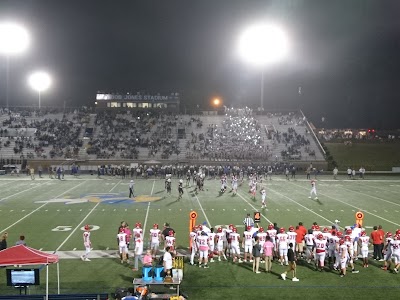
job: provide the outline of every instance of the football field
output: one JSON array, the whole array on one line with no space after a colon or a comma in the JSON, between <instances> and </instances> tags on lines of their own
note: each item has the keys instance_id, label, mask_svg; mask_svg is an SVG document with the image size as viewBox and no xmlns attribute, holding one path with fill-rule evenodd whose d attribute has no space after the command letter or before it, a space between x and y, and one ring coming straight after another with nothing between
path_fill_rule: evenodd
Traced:
<instances>
[{"instance_id":1,"label":"football field","mask_svg":"<svg viewBox=\"0 0 400 300\"><path fill-rule=\"evenodd\" d=\"M174 178L172 184L172 195L166 195L163 179L135 179L135 199L128 199L128 179L84 175L77 177L66 175L65 180L49 179L46 174L44 178L32 180L26 176L16 177L0 176L0 233L9 232L8 247L14 245L21 235L25 235L28 246L60 255L60 279L61 293L100 292L112 292L119 287L130 287L134 277L139 277L141 272L132 272L132 265L121 264L117 254L116 234L121 221L126 221L133 229L135 222L141 222L145 235L145 249L149 244L148 233L154 223L161 225L168 221L176 232L177 246L182 249L188 249L189 214L193 209L198 213L197 224L205 222L214 227L221 225L234 224L240 233L244 231L243 220L247 213L261 212L261 224L265 229L270 222L277 222L279 227L287 228L301 221L309 229L314 221L323 227L332 225L337 218L342 228L355 223L355 213L361 210L364 214L364 226L369 235L374 225L382 225L384 230L393 232L400 227L400 180L396 177L368 177L364 180L348 180L343 176L336 180L329 176L317 177L318 200L308 198L311 188L310 181L303 176L289 182L283 177L277 176L260 184L267 189L267 209L261 209L261 195L257 192L255 201L248 192L248 182L244 181L235 197L229 190L223 194L219 194L220 184L219 179L205 179L204 191L195 194L193 185L186 188L182 199L178 200L177 186L178 180ZM192 299L280 299L309 298L376 299L384 296L388 299L396 299L400 291L400 275L383 271L379 267L384 263L370 260L369 268L362 268L360 261L355 262L359 273L340 278L336 271L316 272L312 266L299 260L298 273L299 282L283 281L278 276L287 268L274 263L272 274L254 274L250 263L236 264L226 261L210 263L210 269L197 268L186 263L181 290ZM90 262L84 262L79 258L83 253L82 231L87 223L92 227L91 236L93 251ZM6 271L0 271L0 294L19 294L17 290L6 286ZM49 278L50 293L57 293L56 267L51 265ZM31 293L43 293L45 289L45 268L41 273L41 285L29 288Z\"/></svg>"}]
</instances>

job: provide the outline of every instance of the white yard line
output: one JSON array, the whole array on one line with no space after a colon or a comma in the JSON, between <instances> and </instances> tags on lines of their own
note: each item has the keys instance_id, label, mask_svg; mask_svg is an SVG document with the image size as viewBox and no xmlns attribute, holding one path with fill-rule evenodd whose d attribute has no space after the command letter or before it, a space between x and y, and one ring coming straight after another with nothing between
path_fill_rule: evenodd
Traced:
<instances>
[{"instance_id":1,"label":"white yard line","mask_svg":"<svg viewBox=\"0 0 400 300\"><path fill-rule=\"evenodd\" d=\"M49 203L50 202L47 202L42 205L28 214L21 218L17 221L6 228L5 228L1 230L0 231L1 232L5 231L17 224L34 213L35 212L39 210L43 207ZM80 186L81 185L87 181L85 181L69 189L58 195L54 198L51 199L53 199L57 198Z\"/></svg>"},{"instance_id":2,"label":"white yard line","mask_svg":"<svg viewBox=\"0 0 400 300\"><path fill-rule=\"evenodd\" d=\"M312 210L301 204L289 197L285 195L270 188L267 189L269 190L276 194L280 195L280 196L285 198L292 202L293 202L302 207L310 212L327 221L331 223L332 224L334 224L334 221L328 219ZM341 226L340 228L342 228Z\"/></svg>"},{"instance_id":3,"label":"white yard line","mask_svg":"<svg viewBox=\"0 0 400 300\"><path fill-rule=\"evenodd\" d=\"M249 202L241 195L238 192L237 195L251 207L252 207L256 212L260 210L258 210ZM268 222L270 223L268 224L272 224L273 222L269 220L265 215L260 212L261 216Z\"/></svg>"},{"instance_id":4,"label":"white yard line","mask_svg":"<svg viewBox=\"0 0 400 300\"><path fill-rule=\"evenodd\" d=\"M208 218L207 217L207 216L197 196L198 195L194 195L194 196L196 199L205 218L208 224L209 228L213 227L212 226ZM187 193L188 195L190 194L188 193Z\"/></svg>"},{"instance_id":5,"label":"white yard line","mask_svg":"<svg viewBox=\"0 0 400 300\"><path fill-rule=\"evenodd\" d=\"M97 207L101 202L98 202L89 212L68 236L59 246L54 252L55 254L70 238L81 226L84 222ZM113 189L122 182L122 178L120 181L113 186L113 188L111 188L109 192L112 192Z\"/></svg>"},{"instance_id":6,"label":"white yard line","mask_svg":"<svg viewBox=\"0 0 400 300\"><path fill-rule=\"evenodd\" d=\"M143 228L143 235L145 235L146 231L147 222L149 213L149 209L150 209L151 202L149 200L147 207L146 215L145 218ZM155 183L155 181L154 179L151 191L151 195L153 195Z\"/></svg>"},{"instance_id":7,"label":"white yard line","mask_svg":"<svg viewBox=\"0 0 400 300\"><path fill-rule=\"evenodd\" d=\"M11 195L4 198L0 199L0 203L1 202L8 199L25 192L36 188L46 184L50 181L46 181L45 183L39 184L24 190Z\"/></svg>"},{"instance_id":8,"label":"white yard line","mask_svg":"<svg viewBox=\"0 0 400 300\"><path fill-rule=\"evenodd\" d=\"M395 205L400 206L400 204L389 201L382 198L367 194L357 191L352 190L344 187L339 187L339 188L352 192L360 194L364 196L365 196L379 200Z\"/></svg>"},{"instance_id":9,"label":"white yard line","mask_svg":"<svg viewBox=\"0 0 400 300\"><path fill-rule=\"evenodd\" d=\"M369 214L394 225L399 226L400 226L400 224L398 224L380 216L373 213L364 209L360 208L335 198L327 195L326 194L318 193L318 194L334 200L351 207ZM308 191L309 191L309 189L291 182L292 184Z\"/></svg>"},{"instance_id":10,"label":"white yard line","mask_svg":"<svg viewBox=\"0 0 400 300\"><path fill-rule=\"evenodd\" d=\"M79 229L84 222L97 207L101 202L98 202L89 212L75 228L68 236L60 245L54 252L55 253L63 246L76 231L77 230Z\"/></svg>"},{"instance_id":11,"label":"white yard line","mask_svg":"<svg viewBox=\"0 0 400 300\"><path fill-rule=\"evenodd\" d=\"M400 191L397 191L389 189L383 188L373 185L368 185L369 188L372 188L382 190L384 191L393 193L398 194L400 193ZM361 186L363 185L361 184L360 184ZM393 188L393 186L390 187Z\"/></svg>"}]
</instances>

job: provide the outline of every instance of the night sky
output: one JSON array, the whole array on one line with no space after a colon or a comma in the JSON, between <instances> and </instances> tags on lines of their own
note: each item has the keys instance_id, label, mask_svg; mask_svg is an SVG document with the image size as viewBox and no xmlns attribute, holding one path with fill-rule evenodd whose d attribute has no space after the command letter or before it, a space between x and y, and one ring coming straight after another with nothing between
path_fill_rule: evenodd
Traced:
<instances>
[{"instance_id":1,"label":"night sky","mask_svg":"<svg viewBox=\"0 0 400 300\"><path fill-rule=\"evenodd\" d=\"M247 26L262 21L278 23L288 33L291 47L289 57L281 63L265 68L265 109L301 109L318 126L327 127L400 128L399 114L400 108L400 1L370 0L280 0L276 1L230 0L147 0L143 1L127 0L110 1L94 0L0 0L0 21L13 20L26 26L31 36L31 44L27 53L10 59L10 105L37 105L37 95L27 84L27 74L37 69L44 69L52 74L54 82L52 88L43 94L42 105L62 105L65 100L67 106L93 105L96 91L136 92L142 90L164 93L177 91L182 93L182 105L190 107L196 104L206 108L212 96L220 96L227 106L259 106L261 69L246 64L238 55L237 47L240 34ZM0 56L0 103L5 104L5 58Z\"/></svg>"}]
</instances>

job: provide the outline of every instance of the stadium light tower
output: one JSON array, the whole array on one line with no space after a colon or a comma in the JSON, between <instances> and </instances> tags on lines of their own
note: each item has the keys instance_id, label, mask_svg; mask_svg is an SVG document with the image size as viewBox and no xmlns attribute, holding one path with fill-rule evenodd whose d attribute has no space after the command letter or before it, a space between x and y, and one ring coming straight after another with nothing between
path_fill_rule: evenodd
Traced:
<instances>
[{"instance_id":1,"label":"stadium light tower","mask_svg":"<svg viewBox=\"0 0 400 300\"><path fill-rule=\"evenodd\" d=\"M35 90L38 92L39 108L40 110L41 106L41 93L49 88L51 84L51 79L49 75L45 72L40 71L34 73L29 76L28 81L29 85Z\"/></svg>"},{"instance_id":2,"label":"stadium light tower","mask_svg":"<svg viewBox=\"0 0 400 300\"><path fill-rule=\"evenodd\" d=\"M0 23L0 54L5 55L6 59L6 107L9 108L9 64L10 56L19 54L23 52L28 48L29 44L29 37L28 33L25 28L19 25L12 23Z\"/></svg>"},{"instance_id":3,"label":"stadium light tower","mask_svg":"<svg viewBox=\"0 0 400 300\"><path fill-rule=\"evenodd\" d=\"M265 24L259 24L248 27L241 35L239 41L239 53L245 62L262 68L261 85L261 100L260 98L261 109L264 109L264 68L269 65L276 63L284 59L288 53L288 42L286 33L282 29L275 25Z\"/></svg>"}]
</instances>

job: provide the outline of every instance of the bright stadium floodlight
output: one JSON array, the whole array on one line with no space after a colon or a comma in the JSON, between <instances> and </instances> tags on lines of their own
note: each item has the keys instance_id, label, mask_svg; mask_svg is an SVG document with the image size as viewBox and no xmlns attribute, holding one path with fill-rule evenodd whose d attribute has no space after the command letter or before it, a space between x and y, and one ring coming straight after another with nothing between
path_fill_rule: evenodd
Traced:
<instances>
[{"instance_id":1,"label":"bright stadium floodlight","mask_svg":"<svg viewBox=\"0 0 400 300\"><path fill-rule=\"evenodd\" d=\"M250 27L244 31L239 40L239 53L243 60L250 64L262 67L281 61L288 55L289 46L287 37L284 31L276 25L258 24ZM263 98L264 74L262 71L261 88L261 107L263 110Z\"/></svg>"},{"instance_id":2,"label":"bright stadium floodlight","mask_svg":"<svg viewBox=\"0 0 400 300\"><path fill-rule=\"evenodd\" d=\"M45 72L41 71L33 73L29 76L28 81L29 84L32 88L38 92L39 104L39 110L41 107L41 93L49 88L51 84L51 79L49 75Z\"/></svg>"},{"instance_id":3,"label":"bright stadium floodlight","mask_svg":"<svg viewBox=\"0 0 400 300\"><path fill-rule=\"evenodd\" d=\"M6 57L6 99L7 109L9 106L9 64L10 56L22 53L28 48L30 40L28 33L25 28L19 25L12 23L0 23L0 54L5 55Z\"/></svg>"}]
</instances>

